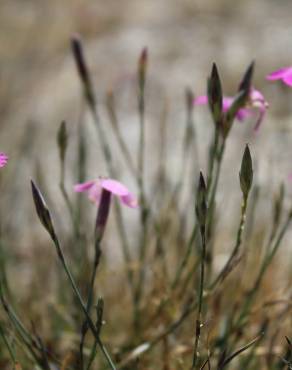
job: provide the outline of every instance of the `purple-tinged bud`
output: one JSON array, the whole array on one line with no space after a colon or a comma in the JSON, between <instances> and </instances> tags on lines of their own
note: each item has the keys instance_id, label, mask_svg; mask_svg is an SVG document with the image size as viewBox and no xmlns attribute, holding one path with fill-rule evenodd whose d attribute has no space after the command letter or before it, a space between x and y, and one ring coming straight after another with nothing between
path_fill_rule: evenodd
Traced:
<instances>
[{"instance_id":1,"label":"purple-tinged bud","mask_svg":"<svg viewBox=\"0 0 292 370\"><path fill-rule=\"evenodd\" d=\"M251 88L252 84L252 80L254 68L255 63L253 60L245 72L243 77L239 85L238 91L240 91L244 90L249 92Z\"/></svg>"},{"instance_id":2,"label":"purple-tinged bud","mask_svg":"<svg viewBox=\"0 0 292 370\"><path fill-rule=\"evenodd\" d=\"M145 46L142 51L139 58L138 65L138 77L140 90L143 91L145 86L146 75L148 62L148 50Z\"/></svg>"},{"instance_id":3,"label":"purple-tinged bud","mask_svg":"<svg viewBox=\"0 0 292 370\"><path fill-rule=\"evenodd\" d=\"M196 213L199 224L201 229L205 228L207 217L207 191L205 181L202 172L200 172L200 176L199 181L197 193L196 206Z\"/></svg>"},{"instance_id":4,"label":"purple-tinged bud","mask_svg":"<svg viewBox=\"0 0 292 370\"><path fill-rule=\"evenodd\" d=\"M222 89L221 82L216 64L214 62L213 64L211 74L211 75L208 80L207 90L208 100L209 106L213 117L214 123L215 123L217 127L221 125L222 116L223 104Z\"/></svg>"},{"instance_id":5,"label":"purple-tinged bud","mask_svg":"<svg viewBox=\"0 0 292 370\"><path fill-rule=\"evenodd\" d=\"M95 110L96 102L94 93L90 76L85 60L81 39L79 35L74 35L71 40L71 46L72 50L79 76L82 82L84 91L85 97L90 107L94 112Z\"/></svg>"},{"instance_id":6,"label":"purple-tinged bud","mask_svg":"<svg viewBox=\"0 0 292 370\"><path fill-rule=\"evenodd\" d=\"M37 214L39 218L39 219L44 227L50 235L53 240L55 237L55 233L50 213L45 201L40 191L31 179L31 185L33 198Z\"/></svg>"},{"instance_id":7,"label":"purple-tinged bud","mask_svg":"<svg viewBox=\"0 0 292 370\"><path fill-rule=\"evenodd\" d=\"M244 198L247 199L250 190L252 185L253 177L252 159L248 145L246 145L242 160L241 167L239 175L241 188Z\"/></svg>"}]
</instances>

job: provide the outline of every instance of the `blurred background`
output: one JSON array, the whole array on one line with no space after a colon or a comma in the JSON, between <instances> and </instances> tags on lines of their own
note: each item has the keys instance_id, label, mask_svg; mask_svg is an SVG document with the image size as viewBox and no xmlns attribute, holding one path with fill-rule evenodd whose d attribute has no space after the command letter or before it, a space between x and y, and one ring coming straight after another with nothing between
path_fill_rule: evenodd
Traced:
<instances>
[{"instance_id":1,"label":"blurred background","mask_svg":"<svg viewBox=\"0 0 292 370\"><path fill-rule=\"evenodd\" d=\"M134 151L137 146L138 130L136 91L136 77L137 59L143 47L148 46L149 66L147 84L147 147L148 153L147 172L150 178L154 175L159 153L157 124L167 111L167 154L170 159L167 165L170 178L178 173L177 154L181 144L182 125L185 119L184 90L189 86L197 96L206 92L206 80L213 62L217 62L226 95L233 95L244 71L252 60L256 59L255 87L261 90L271 105L259 134L252 132L253 121L235 125L226 156L225 167L221 181L222 197L217 201L232 213L240 207L235 200L239 199L238 174L243 149L246 142L250 143L256 166L256 182L264 187L262 191L271 200L281 181L287 182L287 175L292 172L291 117L292 91L278 83L268 83L265 79L266 74L283 66L290 65L292 60L291 29L292 2L288 0L197 0L119 0L95 1L87 2L80 0L22 1L0 0L0 149L10 156L9 166L0 172L0 220L3 233L12 235L10 242L21 249L29 246L35 236L47 238L35 216L30 193L30 177L39 179L59 222L64 224L64 202L59 193L59 162L55 137L61 121L67 120L70 137L68 161L71 166L66 182L69 192L76 181L74 166L76 157L77 125L81 115L88 122L90 118L82 103L80 84L70 49L70 37L77 32L83 38L86 57L92 74L100 112L104 125L108 125L108 118L104 106L105 94L110 90L115 92L120 127ZM211 124L207 108L198 107L195 112L197 139L201 156L197 158L198 168L204 168ZM85 123L91 165L86 175L89 179L106 174L93 125ZM121 162L120 175L135 193L135 186ZM271 207L269 201L264 203L259 222L264 221L266 207ZM225 189L236 189L229 192Z\"/></svg>"}]
</instances>

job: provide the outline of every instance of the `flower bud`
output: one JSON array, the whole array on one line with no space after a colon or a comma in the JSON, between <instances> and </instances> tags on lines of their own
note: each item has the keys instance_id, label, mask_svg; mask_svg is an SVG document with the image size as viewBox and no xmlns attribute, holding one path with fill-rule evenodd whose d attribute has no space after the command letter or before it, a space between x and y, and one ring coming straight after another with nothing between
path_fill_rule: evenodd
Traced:
<instances>
[{"instance_id":1,"label":"flower bud","mask_svg":"<svg viewBox=\"0 0 292 370\"><path fill-rule=\"evenodd\" d=\"M240 182L241 189L244 196L247 199L250 190L252 185L253 177L252 159L250 153L250 151L248 145L246 145L242 160L240 172L239 174Z\"/></svg>"},{"instance_id":2,"label":"flower bud","mask_svg":"<svg viewBox=\"0 0 292 370\"><path fill-rule=\"evenodd\" d=\"M217 126L221 125L222 113L222 100L223 102L222 94L222 90L221 83L218 71L215 63L213 63L213 65L211 75L209 79L208 80L207 92L209 105L214 121L216 125Z\"/></svg>"},{"instance_id":3,"label":"flower bud","mask_svg":"<svg viewBox=\"0 0 292 370\"><path fill-rule=\"evenodd\" d=\"M40 191L31 179L31 185L33 198L37 214L39 218L39 219L45 228L52 238L53 240L55 237L55 233L50 213L45 201Z\"/></svg>"},{"instance_id":4,"label":"flower bud","mask_svg":"<svg viewBox=\"0 0 292 370\"><path fill-rule=\"evenodd\" d=\"M198 187L196 205L196 213L199 224L201 229L206 226L207 212L207 201L206 186L203 174L200 171L200 175Z\"/></svg>"},{"instance_id":5,"label":"flower bud","mask_svg":"<svg viewBox=\"0 0 292 370\"><path fill-rule=\"evenodd\" d=\"M96 103L95 99L95 96L93 90L92 84L88 70L85 60L83 51L82 44L80 37L78 35L74 35L71 40L71 46L79 76L82 82L84 91L85 97L90 107L94 112L95 110Z\"/></svg>"}]
</instances>

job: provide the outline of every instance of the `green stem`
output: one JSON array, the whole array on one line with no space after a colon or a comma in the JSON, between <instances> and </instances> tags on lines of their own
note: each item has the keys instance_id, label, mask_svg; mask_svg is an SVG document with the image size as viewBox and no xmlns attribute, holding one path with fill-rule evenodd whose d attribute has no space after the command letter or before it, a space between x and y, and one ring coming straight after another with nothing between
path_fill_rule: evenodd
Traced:
<instances>
[{"instance_id":1,"label":"green stem","mask_svg":"<svg viewBox=\"0 0 292 370\"><path fill-rule=\"evenodd\" d=\"M88 295L86 307L88 313L90 314L90 312L92 305L94 297L94 286L97 270L99 263L101 254L100 243L96 241L95 250L95 255L92 273L88 291ZM84 366L83 350L85 339L87 331L87 320L85 320L82 326L81 338L80 343L80 366L82 370Z\"/></svg>"},{"instance_id":2,"label":"green stem","mask_svg":"<svg viewBox=\"0 0 292 370\"><path fill-rule=\"evenodd\" d=\"M232 267L232 264L237 255L238 255L239 249L242 243L242 236L244 229L246 217L247 203L247 197L243 197L241 208L241 214L239 226L238 228L236 242L229 258L224 266L216 278L210 285L209 289L213 290L217 284L221 282L227 275Z\"/></svg>"},{"instance_id":3,"label":"green stem","mask_svg":"<svg viewBox=\"0 0 292 370\"><path fill-rule=\"evenodd\" d=\"M258 275L252 288L249 292L242 307L239 315L234 325L235 329L241 326L243 321L248 313L250 309L254 299L259 289L264 276L275 255L278 250L282 240L287 230L290 225L292 217L291 211L288 216L286 221L280 231L279 234L274 243L273 246L264 259L259 271Z\"/></svg>"},{"instance_id":4,"label":"green stem","mask_svg":"<svg viewBox=\"0 0 292 370\"><path fill-rule=\"evenodd\" d=\"M108 364L112 370L116 370L116 368L107 350L103 344L101 340L94 324L89 314L78 289L75 282L73 277L68 267L63 253L57 237L55 236L57 235L52 235L52 239L54 243L60 260L67 276L69 280L76 297L85 316L90 329L92 332L99 346L101 351L105 357L108 363Z\"/></svg>"},{"instance_id":5,"label":"green stem","mask_svg":"<svg viewBox=\"0 0 292 370\"><path fill-rule=\"evenodd\" d=\"M205 226L201 226L201 233L202 249L201 262L200 283L199 291L198 310L196 322L196 335L194 349L193 360L191 369L195 369L196 367L197 362L198 358L198 349L201 333L201 319L202 315L203 299L204 285L205 275L205 271L206 249L206 233Z\"/></svg>"},{"instance_id":6,"label":"green stem","mask_svg":"<svg viewBox=\"0 0 292 370\"><path fill-rule=\"evenodd\" d=\"M17 363L15 355L13 350L12 347L7 339L4 331L1 325L0 326L0 335L2 338L4 342L5 346L6 346L12 361L14 365Z\"/></svg>"}]
</instances>

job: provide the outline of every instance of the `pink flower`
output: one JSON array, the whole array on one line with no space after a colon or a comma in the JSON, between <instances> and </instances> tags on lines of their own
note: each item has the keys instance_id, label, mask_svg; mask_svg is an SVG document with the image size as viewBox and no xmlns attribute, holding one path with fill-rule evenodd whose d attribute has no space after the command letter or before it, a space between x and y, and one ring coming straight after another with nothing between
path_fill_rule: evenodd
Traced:
<instances>
[{"instance_id":1,"label":"pink flower","mask_svg":"<svg viewBox=\"0 0 292 370\"><path fill-rule=\"evenodd\" d=\"M245 107L238 110L237 115L236 113L236 118L241 122L250 117L255 115L254 108L257 108L259 112L254 129L257 131L264 117L266 111L268 107L268 104L261 92L253 88L252 88L250 92L248 101ZM223 112L226 113L232 105L234 98L228 96L223 98L223 103L222 101L223 108ZM204 105L208 104L208 96L200 96L194 99L194 105Z\"/></svg>"},{"instance_id":2,"label":"pink flower","mask_svg":"<svg viewBox=\"0 0 292 370\"><path fill-rule=\"evenodd\" d=\"M138 202L135 196L121 183L115 180L111 179L103 178L98 179L79 184L74 185L74 192L88 192L88 196L90 200L98 204L101 199L102 189L106 190L112 194L118 197L123 204L131 208L138 208Z\"/></svg>"},{"instance_id":3,"label":"pink flower","mask_svg":"<svg viewBox=\"0 0 292 370\"><path fill-rule=\"evenodd\" d=\"M8 161L8 157L5 153L1 153L0 151L0 167L4 167L7 163Z\"/></svg>"},{"instance_id":4,"label":"pink flower","mask_svg":"<svg viewBox=\"0 0 292 370\"><path fill-rule=\"evenodd\" d=\"M266 79L269 80L273 81L276 80L282 80L286 85L291 86L292 86L292 67L284 67L273 72L266 76Z\"/></svg>"}]
</instances>

